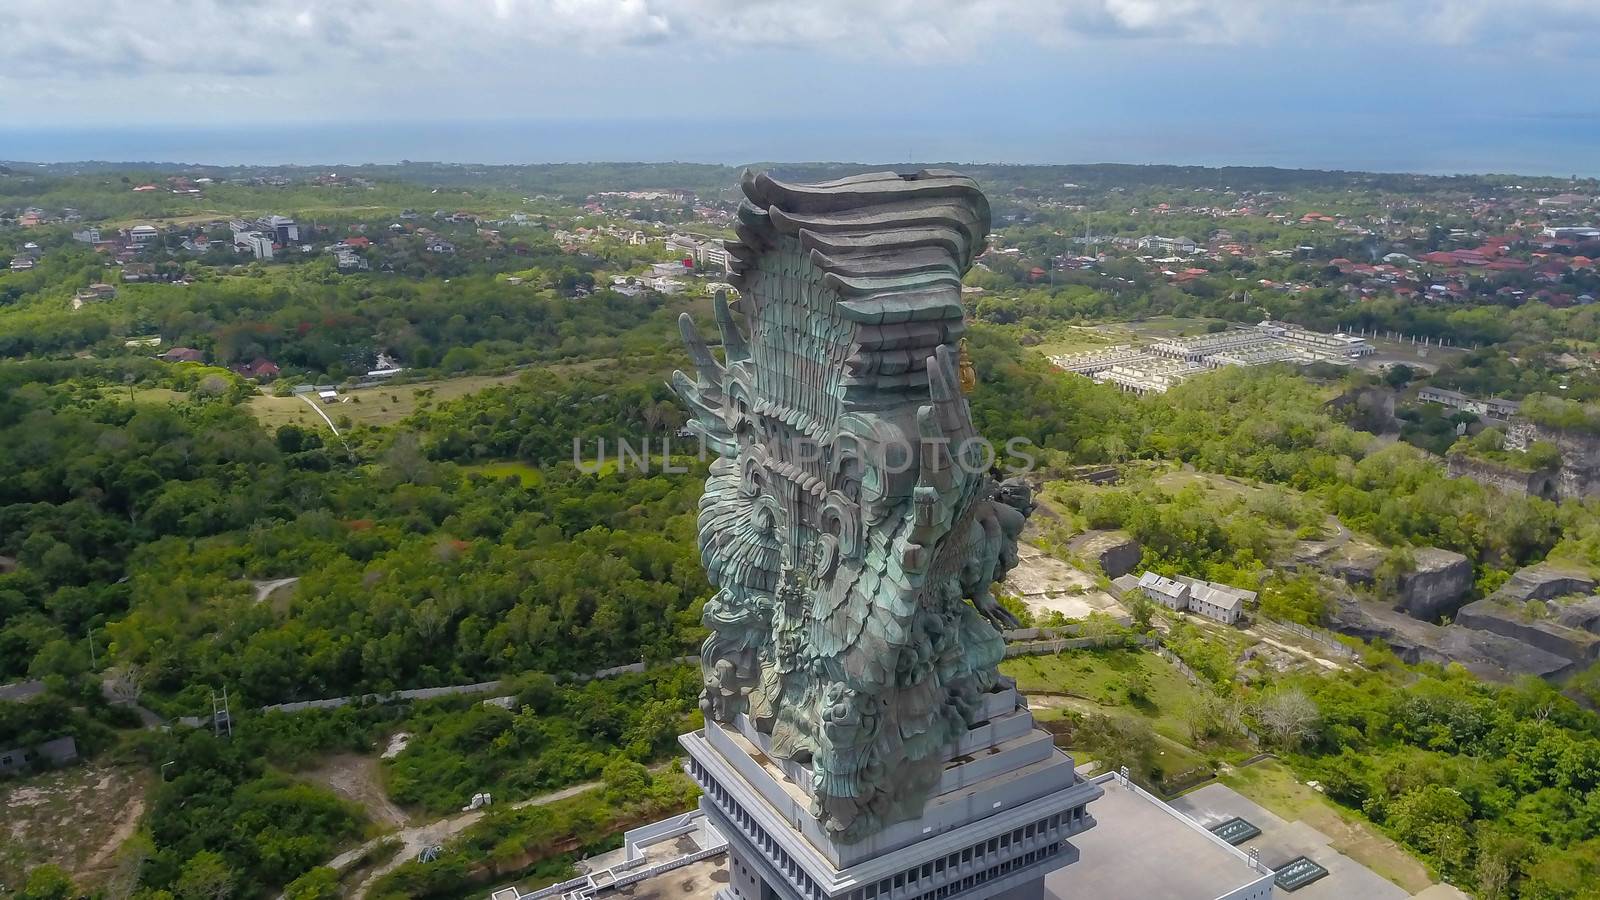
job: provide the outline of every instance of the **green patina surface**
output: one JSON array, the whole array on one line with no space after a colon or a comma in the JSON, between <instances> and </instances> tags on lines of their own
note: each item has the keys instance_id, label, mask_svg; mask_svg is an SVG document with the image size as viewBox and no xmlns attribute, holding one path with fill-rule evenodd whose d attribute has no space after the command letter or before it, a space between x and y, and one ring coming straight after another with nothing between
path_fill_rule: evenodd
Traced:
<instances>
[{"instance_id":1,"label":"green patina surface","mask_svg":"<svg viewBox=\"0 0 1600 900\"><path fill-rule=\"evenodd\" d=\"M682 327L696 374L674 373L674 387L693 413L691 425L717 453L700 506L698 545L716 594L705 609L703 709L710 720L753 728L775 756L809 766L814 815L842 842L852 842L920 813L952 745L978 721L984 695L1001 683L1002 640L995 626L1014 624L989 591L1016 561L1016 539L1033 504L1025 485L994 480L959 387L960 281L988 233L989 205L970 178L933 170L905 176L884 172L818 185L789 185L746 173L736 241L727 244L741 297L735 308L719 296L714 307L726 358L718 362L686 316Z\"/></svg>"}]
</instances>

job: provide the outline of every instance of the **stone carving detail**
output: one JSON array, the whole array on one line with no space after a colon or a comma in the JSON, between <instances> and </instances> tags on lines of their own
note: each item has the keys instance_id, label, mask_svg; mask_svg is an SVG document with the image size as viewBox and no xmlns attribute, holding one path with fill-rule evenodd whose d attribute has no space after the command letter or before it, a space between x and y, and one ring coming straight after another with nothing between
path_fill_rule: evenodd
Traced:
<instances>
[{"instance_id":1,"label":"stone carving detail","mask_svg":"<svg viewBox=\"0 0 1600 900\"><path fill-rule=\"evenodd\" d=\"M732 724L741 714L769 740L772 754L808 766L814 814L839 841L853 843L897 821L918 817L954 745L976 722L983 694L999 686L1003 643L996 628L1015 625L990 592L1017 560L1016 541L1033 503L1025 483L996 481L991 451L977 437L962 390L957 346L965 329L960 302L960 282L986 238L990 216L987 200L970 179L944 170L911 174L875 173L817 185L787 184L746 171L736 239L727 244L741 298L734 310L720 294L714 307L725 358L719 363L686 314L679 322L696 370L674 373L673 387L692 412L691 426L716 453L700 504L698 543L715 595L705 608L703 711L712 720Z\"/></svg>"}]
</instances>

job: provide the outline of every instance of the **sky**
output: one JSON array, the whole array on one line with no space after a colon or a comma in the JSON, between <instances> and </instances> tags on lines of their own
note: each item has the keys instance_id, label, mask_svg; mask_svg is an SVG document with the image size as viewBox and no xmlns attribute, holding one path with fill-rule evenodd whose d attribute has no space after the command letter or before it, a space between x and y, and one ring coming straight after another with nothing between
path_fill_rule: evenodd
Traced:
<instances>
[{"instance_id":1,"label":"sky","mask_svg":"<svg viewBox=\"0 0 1600 900\"><path fill-rule=\"evenodd\" d=\"M1600 175L1600 93L1595 90L1600 0L434 0L138 0L0 0L0 158L45 161L96 159L229 163L653 161L1106 162L1267 165L1397 171Z\"/></svg>"}]
</instances>

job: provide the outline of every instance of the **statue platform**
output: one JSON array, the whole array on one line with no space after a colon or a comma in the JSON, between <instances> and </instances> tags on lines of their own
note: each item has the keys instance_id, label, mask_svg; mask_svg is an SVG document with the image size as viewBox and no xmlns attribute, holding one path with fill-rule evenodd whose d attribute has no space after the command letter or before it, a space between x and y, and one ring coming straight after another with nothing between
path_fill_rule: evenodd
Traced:
<instances>
[{"instance_id":1,"label":"statue platform","mask_svg":"<svg viewBox=\"0 0 1600 900\"><path fill-rule=\"evenodd\" d=\"M704 729L679 738L689 755L688 772L704 790L700 807L729 842L731 879L718 900L919 900L923 898L994 898L998 900L1032 900L1043 896L1044 875L1077 861L1078 851L1067 839L1095 825L1085 806L1103 793L1101 788L1075 774L1072 758L1054 746L1052 737L1038 728L1013 688L1002 688L985 696L985 718L948 752L941 778L918 819L893 824L857 843L841 844L810 813L810 769L769 756L765 738L741 715L730 728L709 721Z\"/></svg>"}]
</instances>

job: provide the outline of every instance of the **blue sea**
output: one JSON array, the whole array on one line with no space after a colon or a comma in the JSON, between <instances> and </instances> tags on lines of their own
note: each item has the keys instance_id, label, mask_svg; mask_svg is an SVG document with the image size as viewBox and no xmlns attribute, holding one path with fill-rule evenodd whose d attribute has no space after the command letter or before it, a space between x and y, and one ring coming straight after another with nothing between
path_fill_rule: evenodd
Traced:
<instances>
[{"instance_id":1,"label":"blue sea","mask_svg":"<svg viewBox=\"0 0 1600 900\"><path fill-rule=\"evenodd\" d=\"M760 161L1067 163L1104 162L1266 166L1439 174L1480 173L1600 176L1600 117L1460 117L1445 119L1307 115L1299 120L1255 120L1242 110L1221 121L1198 112L1166 115L1159 123L1102 122L1041 113L1034 122L966 115L952 123L919 121L762 121L686 117L660 120L589 119L446 122L364 122L231 126L125 126L101 128L20 128L0 124L0 159L35 162L107 161L269 165L392 163L404 160L496 164L599 161L741 163Z\"/></svg>"}]
</instances>

